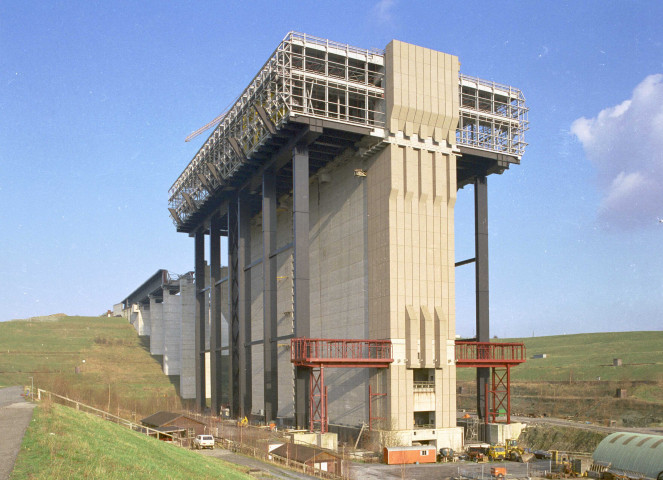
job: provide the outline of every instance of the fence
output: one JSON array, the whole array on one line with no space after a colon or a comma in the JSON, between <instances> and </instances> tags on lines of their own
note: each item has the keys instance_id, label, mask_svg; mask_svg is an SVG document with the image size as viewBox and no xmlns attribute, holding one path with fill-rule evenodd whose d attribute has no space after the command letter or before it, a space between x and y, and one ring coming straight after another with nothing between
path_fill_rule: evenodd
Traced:
<instances>
[{"instance_id":1,"label":"fence","mask_svg":"<svg viewBox=\"0 0 663 480\"><path fill-rule=\"evenodd\" d=\"M337 479L342 479L347 477L323 471L302 463L268 454L263 442L266 438L275 433L262 428L247 426L229 426L230 422L226 423L216 422L217 433L215 437L218 444L222 447L230 451L250 456L260 460L279 465L320 478ZM37 388L36 400L41 401L45 399L88 413L138 432L161 439L166 439L174 445L185 447L188 440L139 424L110 413L85 404L79 401L41 389ZM207 421L209 428L215 423L213 418L191 413L186 416L197 417Z\"/></svg>"},{"instance_id":2,"label":"fence","mask_svg":"<svg viewBox=\"0 0 663 480\"><path fill-rule=\"evenodd\" d=\"M42 397L47 398L51 401L53 400L66 406L72 406L77 410L83 411L128 428L132 430L152 436L153 435L158 439L166 439L169 441L182 446L182 439L149 427L139 424L104 411L75 400L38 388L37 391L37 400L41 401Z\"/></svg>"}]
</instances>

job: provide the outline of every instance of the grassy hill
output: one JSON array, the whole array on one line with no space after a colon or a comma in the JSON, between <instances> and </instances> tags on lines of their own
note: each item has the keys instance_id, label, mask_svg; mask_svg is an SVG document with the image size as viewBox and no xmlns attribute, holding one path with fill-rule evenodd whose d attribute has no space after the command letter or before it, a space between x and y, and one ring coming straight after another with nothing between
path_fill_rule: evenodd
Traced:
<instances>
[{"instance_id":1,"label":"grassy hill","mask_svg":"<svg viewBox=\"0 0 663 480\"><path fill-rule=\"evenodd\" d=\"M36 386L121 415L126 418L146 416L160 410L182 408L176 389L177 377L171 379L162 373L160 358L149 355L149 345L137 335L134 329L124 318L54 316L35 319L0 322L0 386L15 385L31 385L31 376Z\"/></svg>"},{"instance_id":2,"label":"grassy hill","mask_svg":"<svg viewBox=\"0 0 663 480\"><path fill-rule=\"evenodd\" d=\"M147 416L159 410L183 408L176 389L177 377L170 379L162 374L160 358L149 355L149 346L123 318L91 317L57 316L0 323L0 385L30 385L30 376L38 386L128 418ZM493 340L498 341L520 341L526 344L528 361L512 370L512 412L525 414L566 416L598 421L613 419L630 426L663 422L663 332L646 332L603 333ZM474 410L474 369L458 368L458 384L463 387L463 394L458 396L458 407L469 410ZM615 399L616 388L626 389L626 398ZM613 367L613 358L622 358L623 366ZM546 354L548 358L532 359L535 354Z\"/></svg>"},{"instance_id":3,"label":"grassy hill","mask_svg":"<svg viewBox=\"0 0 663 480\"><path fill-rule=\"evenodd\" d=\"M522 342L527 346L527 362L512 369L512 410L517 413L576 417L593 421L616 420L627 426L641 426L663 422L663 331L602 333L492 340L496 342ZM474 381L475 369L458 369L459 385L464 387L464 393L459 399L460 408L473 409ZM617 389L623 389L627 392L625 398L616 398ZM622 366L612 366L615 358L622 359ZM545 354L546 358L531 358L538 354Z\"/></svg>"},{"instance_id":4,"label":"grassy hill","mask_svg":"<svg viewBox=\"0 0 663 480\"><path fill-rule=\"evenodd\" d=\"M217 479L240 480L253 478L235 466L214 458L202 456L191 451L171 445L79 411L45 401L40 404L28 429L12 475L12 480L37 479L101 478L108 479L157 478L180 479Z\"/></svg>"}]
</instances>

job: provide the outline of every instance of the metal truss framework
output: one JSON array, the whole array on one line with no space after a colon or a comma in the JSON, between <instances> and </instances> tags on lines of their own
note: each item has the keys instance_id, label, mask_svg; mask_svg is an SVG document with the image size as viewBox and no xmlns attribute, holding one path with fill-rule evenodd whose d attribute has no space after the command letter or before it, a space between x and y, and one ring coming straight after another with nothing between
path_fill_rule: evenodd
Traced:
<instances>
[{"instance_id":1,"label":"metal truss framework","mask_svg":"<svg viewBox=\"0 0 663 480\"><path fill-rule=\"evenodd\" d=\"M170 212L178 228L211 196L232 184L240 169L251 162L252 155L299 117L321 119L368 128L378 141L385 142L386 108L385 100L384 51L360 48L290 31L248 86L235 102L183 172L169 190ZM519 160L525 149L524 133L528 124L524 97L519 89L460 74L459 81L460 109L456 143L477 149L509 155Z\"/></svg>"},{"instance_id":2,"label":"metal truss framework","mask_svg":"<svg viewBox=\"0 0 663 480\"><path fill-rule=\"evenodd\" d=\"M523 343L498 343L463 341L455 341L455 347L456 367L487 368L492 369L491 385L485 384L485 413L484 420L487 424L491 418L494 424L504 409L506 416L506 424L510 423L510 369L526 361L526 350Z\"/></svg>"},{"instance_id":3,"label":"metal truss framework","mask_svg":"<svg viewBox=\"0 0 663 480\"><path fill-rule=\"evenodd\" d=\"M309 369L310 381L310 388L309 392L310 400L309 429L313 432L318 425L320 433L326 433L328 426L327 401L327 388L324 383L324 367L349 368L387 368L393 362L391 341L387 340L326 339L316 338L292 338L291 343L291 362L297 367ZM383 395L373 393L369 385L369 398L375 395ZM373 412L369 409L369 423Z\"/></svg>"}]
</instances>

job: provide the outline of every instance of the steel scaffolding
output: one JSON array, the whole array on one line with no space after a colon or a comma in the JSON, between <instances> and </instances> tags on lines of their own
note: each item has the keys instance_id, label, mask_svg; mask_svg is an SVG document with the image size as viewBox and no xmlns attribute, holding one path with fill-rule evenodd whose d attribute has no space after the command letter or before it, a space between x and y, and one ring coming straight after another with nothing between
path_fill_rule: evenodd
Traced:
<instances>
[{"instance_id":1,"label":"steel scaffolding","mask_svg":"<svg viewBox=\"0 0 663 480\"><path fill-rule=\"evenodd\" d=\"M176 225L184 223L214 193L233 182L239 169L251 161L252 155L274 137L287 136L286 125L297 117L326 120L349 126L358 126L370 129L371 135L386 141L386 117L384 62L384 51L363 49L295 32L289 32L247 87L237 99L182 173L169 190L169 209ZM457 144L521 158L525 147L524 134L528 124L524 98L519 89L460 74L459 81L460 108L457 135Z\"/></svg>"},{"instance_id":2,"label":"steel scaffolding","mask_svg":"<svg viewBox=\"0 0 663 480\"><path fill-rule=\"evenodd\" d=\"M492 368L492 385L485 384L485 415L484 420L487 424L490 417L495 424L503 409L506 417L506 423L510 423L511 407L510 368L526 362L526 349L523 343L499 343L464 341L455 341L455 348L456 367L485 368Z\"/></svg>"},{"instance_id":3,"label":"steel scaffolding","mask_svg":"<svg viewBox=\"0 0 663 480\"><path fill-rule=\"evenodd\" d=\"M295 366L308 368L310 377L309 396L310 400L309 427L312 432L317 425L321 433L326 433L328 425L327 394L327 388L324 383L324 368L388 368L393 361L391 340L337 339L307 338L292 338L291 343L291 361ZM385 394L373 393L369 384L369 425L373 419L371 403L373 396L384 396Z\"/></svg>"}]
</instances>

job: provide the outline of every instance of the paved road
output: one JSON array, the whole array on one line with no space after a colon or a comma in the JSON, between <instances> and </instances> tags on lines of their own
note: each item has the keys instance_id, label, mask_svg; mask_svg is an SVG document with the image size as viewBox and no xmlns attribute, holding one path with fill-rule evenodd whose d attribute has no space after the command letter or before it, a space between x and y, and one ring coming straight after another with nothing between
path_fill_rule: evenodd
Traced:
<instances>
[{"instance_id":1,"label":"paved road","mask_svg":"<svg viewBox=\"0 0 663 480\"><path fill-rule=\"evenodd\" d=\"M20 448L25 431L31 420L33 411L34 405L25 401L21 394L23 391L22 387L9 387L0 389L0 432L2 432L2 437L0 443L0 480L7 480L12 472L16 458Z\"/></svg>"},{"instance_id":2,"label":"paved road","mask_svg":"<svg viewBox=\"0 0 663 480\"><path fill-rule=\"evenodd\" d=\"M213 450L204 450L200 451L201 454L218 458L228 462L246 467L250 469L250 474L257 479L274 480L272 479L287 480L309 480L317 478L297 472L282 468L270 463L264 462L260 460L235 453L218 447Z\"/></svg>"}]
</instances>

